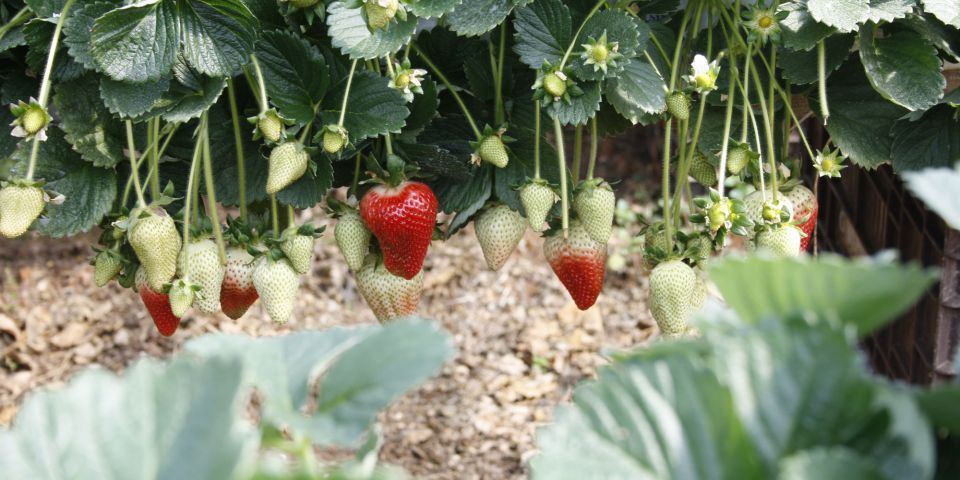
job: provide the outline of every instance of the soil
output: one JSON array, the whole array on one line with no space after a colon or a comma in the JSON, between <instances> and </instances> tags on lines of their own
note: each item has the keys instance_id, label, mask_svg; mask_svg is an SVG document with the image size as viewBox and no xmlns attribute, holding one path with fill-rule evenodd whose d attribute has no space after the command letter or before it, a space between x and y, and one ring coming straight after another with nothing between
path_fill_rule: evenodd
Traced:
<instances>
[{"instance_id":1,"label":"soil","mask_svg":"<svg viewBox=\"0 0 960 480\"><path fill-rule=\"evenodd\" d=\"M420 309L422 316L437 320L455 339L459 354L436 378L400 400L381 416L386 440L381 460L402 466L417 477L431 479L506 479L526 477L526 462L534 453L535 429L549 422L555 405L569 401L574 384L590 376L606 361L602 352L643 343L656 331L645 305L646 281L636 257L630 257L624 274L608 273L604 291L595 306L584 313L577 309L541 255L542 240L530 231L512 258L498 273L487 269L472 231L467 229L446 242L434 242L426 262L425 294ZM271 324L259 303L237 322L222 315L204 316L188 315L173 338L160 337L135 293L113 283L102 289L94 286L92 267L86 264L96 237L92 234L68 240L48 240L37 237L0 242L0 425L10 425L25 395L38 388L61 385L84 367L96 363L118 372L142 355L165 357L178 350L186 339L212 332L241 332L253 335L276 335L294 330L375 323L329 234L318 242L313 271L304 278L293 322L282 326Z\"/></svg>"}]
</instances>

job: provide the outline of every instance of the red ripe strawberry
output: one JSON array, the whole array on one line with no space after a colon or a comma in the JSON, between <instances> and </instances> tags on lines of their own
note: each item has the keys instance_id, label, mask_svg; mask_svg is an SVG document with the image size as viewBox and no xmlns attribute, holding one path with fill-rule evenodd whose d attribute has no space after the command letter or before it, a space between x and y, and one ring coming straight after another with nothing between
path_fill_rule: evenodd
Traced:
<instances>
[{"instance_id":1,"label":"red ripe strawberry","mask_svg":"<svg viewBox=\"0 0 960 480\"><path fill-rule=\"evenodd\" d=\"M810 241L813 236L817 221L818 213L818 203L816 197L812 191L803 185L798 185L791 190L784 192L784 195L791 200L794 208L792 219L806 236L801 239L801 251L807 251Z\"/></svg>"},{"instance_id":2,"label":"red ripe strawberry","mask_svg":"<svg viewBox=\"0 0 960 480\"><path fill-rule=\"evenodd\" d=\"M544 254L554 272L568 291L579 309L586 310L594 304L602 288L605 274L606 245L592 239L585 229L576 221L570 225L566 239L559 230L545 240L543 247Z\"/></svg>"},{"instance_id":3,"label":"red ripe strawberry","mask_svg":"<svg viewBox=\"0 0 960 480\"><path fill-rule=\"evenodd\" d=\"M394 275L388 271L375 255L368 255L364 262L363 266L356 274L357 287L377 318L381 322L414 315L421 297L423 285L423 275L421 271L411 279L405 279Z\"/></svg>"},{"instance_id":4,"label":"red ripe strawberry","mask_svg":"<svg viewBox=\"0 0 960 480\"><path fill-rule=\"evenodd\" d=\"M180 323L180 319L172 311L168 295L156 291L151 289L147 280L147 275L145 270L142 266L136 271L135 281L137 289L148 312L152 318L157 329L161 335L169 337L174 334Z\"/></svg>"},{"instance_id":5,"label":"red ripe strawberry","mask_svg":"<svg viewBox=\"0 0 960 480\"><path fill-rule=\"evenodd\" d=\"M360 204L361 216L373 234L378 240L384 256L384 266L392 273L409 280L419 273L431 241L436 221L438 202L432 190L426 185L419 182L405 181L397 186L379 185L370 190L363 198Z\"/></svg>"},{"instance_id":6,"label":"red ripe strawberry","mask_svg":"<svg viewBox=\"0 0 960 480\"><path fill-rule=\"evenodd\" d=\"M253 283L254 257L242 248L233 247L227 250L227 262L220 294L221 308L224 314L233 319L238 319L244 315L248 309L259 297Z\"/></svg>"}]
</instances>

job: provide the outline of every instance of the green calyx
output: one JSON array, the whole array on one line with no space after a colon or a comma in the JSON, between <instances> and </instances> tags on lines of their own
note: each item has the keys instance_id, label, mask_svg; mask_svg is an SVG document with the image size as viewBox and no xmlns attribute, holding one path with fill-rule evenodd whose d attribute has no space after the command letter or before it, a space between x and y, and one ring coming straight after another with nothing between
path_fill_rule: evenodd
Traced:
<instances>
[{"instance_id":1,"label":"green calyx","mask_svg":"<svg viewBox=\"0 0 960 480\"><path fill-rule=\"evenodd\" d=\"M14 121L9 125L15 127L11 133L14 137L31 138L38 136L42 140L46 139L45 131L51 120L48 111L35 100L31 98L29 103L21 101L11 106L11 112L15 117Z\"/></svg>"}]
</instances>

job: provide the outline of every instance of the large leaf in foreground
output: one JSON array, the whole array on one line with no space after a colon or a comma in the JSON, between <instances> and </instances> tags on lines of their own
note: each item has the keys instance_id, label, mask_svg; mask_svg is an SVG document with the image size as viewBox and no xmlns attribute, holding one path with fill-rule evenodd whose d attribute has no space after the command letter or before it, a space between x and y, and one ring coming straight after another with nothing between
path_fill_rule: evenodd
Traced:
<instances>
[{"instance_id":1,"label":"large leaf in foreground","mask_svg":"<svg viewBox=\"0 0 960 480\"><path fill-rule=\"evenodd\" d=\"M909 189L918 197L926 203L928 207L942 217L947 224L956 229L960 229L960 171L948 168L932 168L916 172L907 172L902 175Z\"/></svg>"},{"instance_id":2,"label":"large leaf in foreground","mask_svg":"<svg viewBox=\"0 0 960 480\"><path fill-rule=\"evenodd\" d=\"M435 373L453 353L449 337L430 322L421 319L391 323L384 327L337 328L321 332L304 332L279 338L257 339L233 335L209 336L187 343L186 350L204 357L239 356L245 365L244 383L254 386L264 394L263 420L280 425L288 425L319 443L353 445L374 419L375 414L401 393L419 384ZM301 409L311 406L310 412L305 416Z\"/></svg>"},{"instance_id":3,"label":"large leaf in foreground","mask_svg":"<svg viewBox=\"0 0 960 480\"><path fill-rule=\"evenodd\" d=\"M128 480L164 478L233 478L241 466L241 459L257 447L259 434L243 421L242 369L237 361L221 360L200 363L192 359L179 359L166 366L155 360L141 360L121 378L101 369L89 370L80 375L63 391L41 391L31 396L17 416L12 431L0 431L0 460L6 477L39 480L45 479L92 478L103 480Z\"/></svg>"},{"instance_id":4,"label":"large leaf in foreground","mask_svg":"<svg viewBox=\"0 0 960 480\"><path fill-rule=\"evenodd\" d=\"M821 318L835 318L856 328L859 334L865 335L880 327L912 305L936 280L937 275L916 265L903 266L881 259L845 260L837 256L823 255L816 259L805 257L790 259L780 259L765 257L727 257L709 267L710 274L728 305L746 321L755 322L769 316L789 317L795 315L809 313Z\"/></svg>"}]
</instances>

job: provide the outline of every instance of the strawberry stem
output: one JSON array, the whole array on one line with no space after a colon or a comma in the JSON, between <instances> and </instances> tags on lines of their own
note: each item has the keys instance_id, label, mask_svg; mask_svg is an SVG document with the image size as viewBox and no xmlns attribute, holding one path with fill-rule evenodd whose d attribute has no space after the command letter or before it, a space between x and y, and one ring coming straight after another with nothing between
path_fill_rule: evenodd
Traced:
<instances>
[{"instance_id":1,"label":"strawberry stem","mask_svg":"<svg viewBox=\"0 0 960 480\"><path fill-rule=\"evenodd\" d=\"M562 222L562 228L565 239L567 237L569 225L569 211L568 206L567 167L565 157L565 152L562 127L560 121L554 117L554 127L556 139L558 162L560 176L561 198Z\"/></svg>"},{"instance_id":2,"label":"strawberry stem","mask_svg":"<svg viewBox=\"0 0 960 480\"><path fill-rule=\"evenodd\" d=\"M203 158L204 173L207 196L208 208L208 214L211 220L214 235L217 245L221 264L226 264L226 250L217 207L217 201L213 174L209 136L209 126L207 112L204 112L201 118L202 126Z\"/></svg>"},{"instance_id":3,"label":"strawberry stem","mask_svg":"<svg viewBox=\"0 0 960 480\"><path fill-rule=\"evenodd\" d=\"M233 79L229 78L227 86L228 96L233 126L238 174L238 184L240 219L246 222L247 216L247 210L245 186L246 173L245 170L245 162L242 133L241 132L239 116Z\"/></svg>"},{"instance_id":4,"label":"strawberry stem","mask_svg":"<svg viewBox=\"0 0 960 480\"><path fill-rule=\"evenodd\" d=\"M362 155L359 153L357 153L355 163L353 178L350 189L348 191L348 196L351 195L356 196L357 192L361 170L362 159Z\"/></svg>"},{"instance_id":5,"label":"strawberry stem","mask_svg":"<svg viewBox=\"0 0 960 480\"><path fill-rule=\"evenodd\" d=\"M172 124L172 126L167 134L166 138L158 153L158 157L162 158L179 125L177 124ZM128 180L125 186L120 205L126 205L133 182L132 181L133 177L131 176ZM142 156L137 162L137 168L140 168L147 159ZM146 180L149 181L153 176L155 172L148 172L148 176ZM150 145L145 153L148 153L156 147L155 145Z\"/></svg>"},{"instance_id":6,"label":"strawberry stem","mask_svg":"<svg viewBox=\"0 0 960 480\"><path fill-rule=\"evenodd\" d=\"M269 108L267 93L265 84L261 68L255 54L251 54L250 58L254 69L259 91L260 114L265 113Z\"/></svg>"},{"instance_id":7,"label":"strawberry stem","mask_svg":"<svg viewBox=\"0 0 960 480\"><path fill-rule=\"evenodd\" d=\"M732 124L733 110L736 88L736 82L732 80L729 83L726 101L727 102L725 116L722 138L720 162L717 178L718 178L718 192L721 198L724 196L726 172L728 156L729 140ZM731 78L738 78L739 74L735 55L731 52L729 64L731 69Z\"/></svg>"},{"instance_id":8,"label":"strawberry stem","mask_svg":"<svg viewBox=\"0 0 960 480\"><path fill-rule=\"evenodd\" d=\"M534 179L540 179L540 161L541 139L541 109L540 100L535 100L534 119L535 134L534 153Z\"/></svg>"},{"instance_id":9,"label":"strawberry stem","mask_svg":"<svg viewBox=\"0 0 960 480\"><path fill-rule=\"evenodd\" d=\"M780 96L793 122L797 127L797 131L802 142L807 152L811 159L815 158L816 156L811 147L800 121L792 107L791 95L787 92L780 85L776 85L776 89ZM762 55L760 58L764 64L768 73L773 70L769 62Z\"/></svg>"},{"instance_id":10,"label":"strawberry stem","mask_svg":"<svg viewBox=\"0 0 960 480\"><path fill-rule=\"evenodd\" d=\"M830 115L827 96L825 49L825 42L822 38L817 45L817 61L818 83L819 104L820 102L824 126L826 125Z\"/></svg>"},{"instance_id":11,"label":"strawberry stem","mask_svg":"<svg viewBox=\"0 0 960 480\"><path fill-rule=\"evenodd\" d=\"M494 57L494 47L492 41L492 35L488 40L488 47L490 55L491 68L494 73L494 81L495 121L498 126L503 124L504 120L504 106L502 96L502 81L504 66L505 49L506 39L506 22L500 25L499 47L497 57Z\"/></svg>"},{"instance_id":12,"label":"strawberry stem","mask_svg":"<svg viewBox=\"0 0 960 480\"><path fill-rule=\"evenodd\" d=\"M295 223L296 216L294 207L291 205L287 205L287 227L290 227L291 225L295 225L296 221Z\"/></svg>"},{"instance_id":13,"label":"strawberry stem","mask_svg":"<svg viewBox=\"0 0 960 480\"><path fill-rule=\"evenodd\" d=\"M15 14L8 23L0 27L0 41L11 30L24 23L32 17L33 13L28 7L24 7Z\"/></svg>"},{"instance_id":14,"label":"strawberry stem","mask_svg":"<svg viewBox=\"0 0 960 480\"><path fill-rule=\"evenodd\" d=\"M272 228L274 237L279 238L279 231L278 208L276 194L271 194L270 196L271 206L271 212Z\"/></svg>"},{"instance_id":15,"label":"strawberry stem","mask_svg":"<svg viewBox=\"0 0 960 480\"><path fill-rule=\"evenodd\" d=\"M352 83L358 60L355 59L352 63L349 74L347 79L347 83L342 101L340 113L338 121L338 126L343 127L345 119L346 110L351 89Z\"/></svg>"},{"instance_id":16,"label":"strawberry stem","mask_svg":"<svg viewBox=\"0 0 960 480\"><path fill-rule=\"evenodd\" d=\"M39 104L45 111L49 98L50 90L52 86L51 77L60 36L63 26L65 20L74 0L68 0L61 11L51 40L38 99ZM34 138L31 149L26 178L27 181L32 181L35 171L36 161L39 151L40 134L38 133Z\"/></svg>"},{"instance_id":17,"label":"strawberry stem","mask_svg":"<svg viewBox=\"0 0 960 480\"><path fill-rule=\"evenodd\" d=\"M757 69L753 62L748 63L755 86L759 94L758 97L760 102L761 112L764 122L766 142L767 158L770 168L772 195L775 203L779 196L777 181L777 175L774 142L774 135L772 129L772 120L765 96L762 93L763 90L761 80ZM760 175L763 176L762 169Z\"/></svg>"},{"instance_id":18,"label":"strawberry stem","mask_svg":"<svg viewBox=\"0 0 960 480\"><path fill-rule=\"evenodd\" d=\"M148 148L145 154L149 160L149 172L147 181L149 185L150 191L151 199L155 200L161 196L161 191L158 172L159 166L158 146L160 134L160 118L156 117L148 122Z\"/></svg>"},{"instance_id":19,"label":"strawberry stem","mask_svg":"<svg viewBox=\"0 0 960 480\"><path fill-rule=\"evenodd\" d=\"M131 174L138 201L138 205L141 209L147 206L139 179L138 165L132 127L132 121L128 118L125 122L128 149L131 168Z\"/></svg>"},{"instance_id":20,"label":"strawberry stem","mask_svg":"<svg viewBox=\"0 0 960 480\"><path fill-rule=\"evenodd\" d=\"M678 168L678 183L674 199L674 206L675 222L679 222L680 195L688 182L688 174L695 154L696 154L701 131L702 124L708 97L710 92L708 91L701 95L697 118L694 126L691 143L687 148L686 155L682 160Z\"/></svg>"},{"instance_id":21,"label":"strawberry stem","mask_svg":"<svg viewBox=\"0 0 960 480\"><path fill-rule=\"evenodd\" d=\"M587 174L587 179L591 181L594 177L594 171L598 154L599 139L598 136L598 123L597 118L595 115L591 120L591 133L590 156Z\"/></svg>"},{"instance_id":22,"label":"strawberry stem","mask_svg":"<svg viewBox=\"0 0 960 480\"><path fill-rule=\"evenodd\" d=\"M197 171L199 170L201 157L203 152L202 147L202 143L199 138L196 143L191 161L190 171L188 177L183 214L183 244L184 256L189 257L190 234L191 222L191 212L193 196L191 192L195 189ZM189 269L185 269L185 280L189 280Z\"/></svg>"},{"instance_id":23,"label":"strawberry stem","mask_svg":"<svg viewBox=\"0 0 960 480\"><path fill-rule=\"evenodd\" d=\"M478 141L482 140L482 134L473 118L459 94L447 78L424 52L418 46L413 45L414 50L446 87L457 103L464 114L468 122Z\"/></svg>"},{"instance_id":24,"label":"strawberry stem","mask_svg":"<svg viewBox=\"0 0 960 480\"><path fill-rule=\"evenodd\" d=\"M664 132L664 152L662 170L662 182L663 214L668 255L673 253L673 245L672 224L670 214L670 163L672 140L671 138L673 129L672 127L673 119L669 118L666 122Z\"/></svg>"},{"instance_id":25,"label":"strawberry stem","mask_svg":"<svg viewBox=\"0 0 960 480\"><path fill-rule=\"evenodd\" d=\"M572 182L576 186L579 182L579 176L581 168L582 153L583 135L582 126L578 125L575 127L574 146L574 154L573 163L571 168Z\"/></svg>"}]
</instances>

